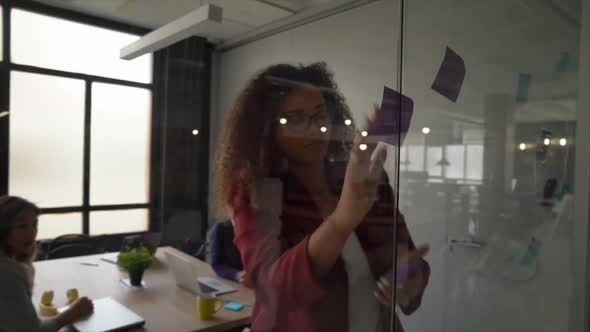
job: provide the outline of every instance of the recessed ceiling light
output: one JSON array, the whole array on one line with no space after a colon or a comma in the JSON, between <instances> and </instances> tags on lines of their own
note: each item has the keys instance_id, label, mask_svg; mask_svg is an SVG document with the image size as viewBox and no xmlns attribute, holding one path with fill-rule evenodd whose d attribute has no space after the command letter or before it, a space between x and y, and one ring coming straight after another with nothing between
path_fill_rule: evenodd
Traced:
<instances>
[{"instance_id":1,"label":"recessed ceiling light","mask_svg":"<svg viewBox=\"0 0 590 332\"><path fill-rule=\"evenodd\" d=\"M430 128L428 127L423 127L422 129L422 133L425 134L429 134L430 132Z\"/></svg>"}]
</instances>

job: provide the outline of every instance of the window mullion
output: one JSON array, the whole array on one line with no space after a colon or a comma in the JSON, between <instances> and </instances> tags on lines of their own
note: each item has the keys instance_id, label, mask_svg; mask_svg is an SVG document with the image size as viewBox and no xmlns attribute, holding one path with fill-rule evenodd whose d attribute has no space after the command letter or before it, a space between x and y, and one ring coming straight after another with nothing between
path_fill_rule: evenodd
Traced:
<instances>
[{"instance_id":1,"label":"window mullion","mask_svg":"<svg viewBox=\"0 0 590 332\"><path fill-rule=\"evenodd\" d=\"M89 222L90 192L90 166L91 132L91 112L92 102L91 98L92 94L92 80L85 80L85 92L84 129L83 174L83 219L82 217L83 225L83 234L89 235Z\"/></svg>"}]
</instances>

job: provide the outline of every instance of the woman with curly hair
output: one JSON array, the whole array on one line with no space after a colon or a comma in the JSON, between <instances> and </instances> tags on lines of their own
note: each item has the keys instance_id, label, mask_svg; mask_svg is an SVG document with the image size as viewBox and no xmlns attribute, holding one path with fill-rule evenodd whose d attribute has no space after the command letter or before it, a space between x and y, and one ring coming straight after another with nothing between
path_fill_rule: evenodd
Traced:
<instances>
[{"instance_id":1,"label":"woman with curly hair","mask_svg":"<svg viewBox=\"0 0 590 332\"><path fill-rule=\"evenodd\" d=\"M93 310L92 302L86 297L80 298L65 311L53 319L47 320L42 322L38 317L31 301L34 277L34 269L32 263L36 253L36 240L39 209L32 203L22 198L13 196L0 196L0 316L0 331L13 332L56 332L65 326L73 323L91 314Z\"/></svg>"},{"instance_id":2,"label":"woman with curly hair","mask_svg":"<svg viewBox=\"0 0 590 332\"><path fill-rule=\"evenodd\" d=\"M401 331L399 320L391 316L395 304L407 315L418 309L429 276L429 266L422 258L428 250L427 246L415 248L402 217L394 224L394 195L383 169L386 154L384 149L377 149L368 136L356 131L346 104L324 62L307 66L275 65L262 71L249 82L236 101L225 125L217 152L215 186L216 202L220 213L231 216L235 229L234 241L240 252L248 284L254 287L256 295L252 326L252 332L281 331L323 332L328 331L389 331L394 324ZM391 273L395 242L398 246L398 261L407 263L406 275L399 275L394 305Z\"/></svg>"}]
</instances>

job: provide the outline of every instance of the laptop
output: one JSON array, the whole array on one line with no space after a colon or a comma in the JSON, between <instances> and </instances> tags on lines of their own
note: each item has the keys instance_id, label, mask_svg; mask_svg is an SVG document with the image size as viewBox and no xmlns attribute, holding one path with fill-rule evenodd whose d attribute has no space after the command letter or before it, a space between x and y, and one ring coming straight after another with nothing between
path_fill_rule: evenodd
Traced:
<instances>
[{"instance_id":1,"label":"laptop","mask_svg":"<svg viewBox=\"0 0 590 332\"><path fill-rule=\"evenodd\" d=\"M172 271L175 277L177 286L198 295L209 297L212 297L237 291L234 287L215 278L207 277L198 275L191 263L176 255L166 252L165 254L166 260Z\"/></svg>"},{"instance_id":2,"label":"laptop","mask_svg":"<svg viewBox=\"0 0 590 332\"><path fill-rule=\"evenodd\" d=\"M112 298L108 297L100 299L93 300L94 310L93 314L83 320L73 323L72 325L76 331L83 332L106 332L123 331L134 328L143 326L145 324L145 320L140 316ZM64 307L57 311L61 312L65 311L68 307Z\"/></svg>"}]
</instances>

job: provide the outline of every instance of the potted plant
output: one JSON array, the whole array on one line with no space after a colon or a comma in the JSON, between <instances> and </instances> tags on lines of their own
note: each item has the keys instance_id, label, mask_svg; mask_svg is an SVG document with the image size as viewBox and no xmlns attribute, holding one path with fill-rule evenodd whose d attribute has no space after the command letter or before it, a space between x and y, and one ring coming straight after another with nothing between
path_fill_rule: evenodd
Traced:
<instances>
[{"instance_id":1,"label":"potted plant","mask_svg":"<svg viewBox=\"0 0 590 332\"><path fill-rule=\"evenodd\" d=\"M131 285L136 286L141 286L142 279L144 271L154 265L157 262L148 249L144 246L139 246L122 252L118 256L117 261L117 265L123 269L128 271Z\"/></svg>"}]
</instances>

